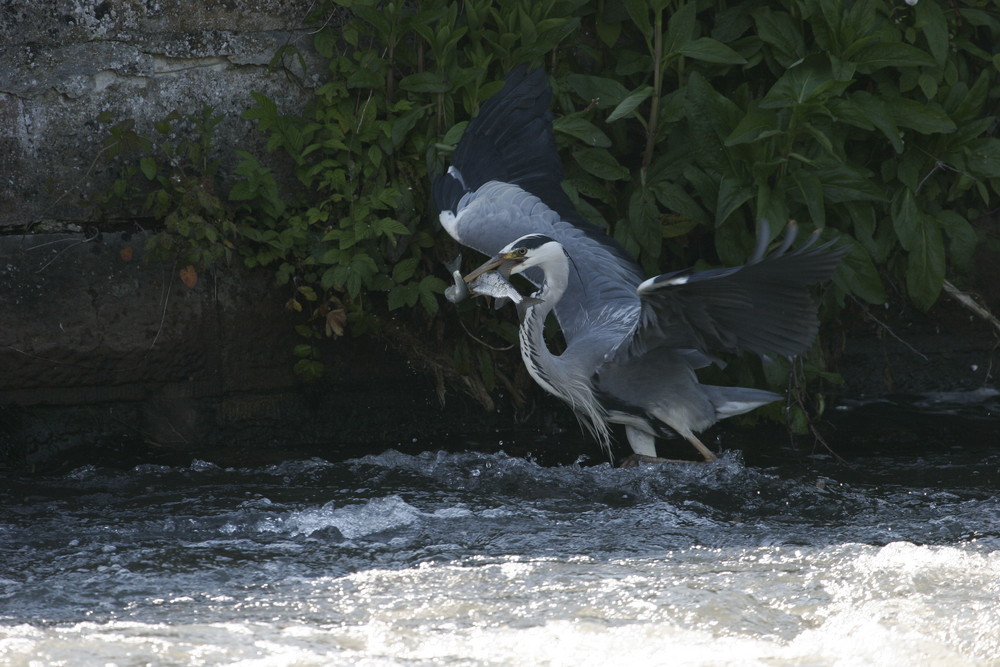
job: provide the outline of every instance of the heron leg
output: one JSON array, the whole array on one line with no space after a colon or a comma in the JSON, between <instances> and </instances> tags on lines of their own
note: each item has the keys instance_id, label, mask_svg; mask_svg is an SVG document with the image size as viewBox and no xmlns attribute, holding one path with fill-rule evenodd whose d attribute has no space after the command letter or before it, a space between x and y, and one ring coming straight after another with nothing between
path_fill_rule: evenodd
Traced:
<instances>
[{"instance_id":1,"label":"heron leg","mask_svg":"<svg viewBox=\"0 0 1000 667\"><path fill-rule=\"evenodd\" d=\"M699 453L703 456L706 462L712 462L717 460L717 456L710 450L692 433L688 432L687 434L684 434L685 439L697 449Z\"/></svg>"},{"instance_id":2,"label":"heron leg","mask_svg":"<svg viewBox=\"0 0 1000 667\"><path fill-rule=\"evenodd\" d=\"M634 426L626 425L626 435L630 446L636 455L648 458L656 458L655 436Z\"/></svg>"}]
</instances>

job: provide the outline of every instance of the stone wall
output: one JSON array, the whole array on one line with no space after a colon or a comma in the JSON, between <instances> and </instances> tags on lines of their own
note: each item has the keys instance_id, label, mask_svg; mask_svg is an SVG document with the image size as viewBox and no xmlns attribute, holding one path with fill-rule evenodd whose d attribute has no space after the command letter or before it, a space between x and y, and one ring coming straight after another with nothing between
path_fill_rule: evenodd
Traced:
<instances>
[{"instance_id":1,"label":"stone wall","mask_svg":"<svg viewBox=\"0 0 1000 667\"><path fill-rule=\"evenodd\" d=\"M305 445L343 452L375 438L382 448L429 433L428 411L442 412L433 383L377 342L346 339L329 349L327 382L306 386L292 374L293 323L283 305L289 294L275 288L269 272L254 273L233 265L202 276L193 290L178 279L176 267L147 261L143 251L146 232L113 230L77 203L109 186L114 173L99 157L108 128L96 120L105 111L116 121L132 119L139 133L151 134L153 124L171 112L198 113L206 103L225 116L215 135L221 158L242 147L263 156L263 143L241 113L252 105L251 91L261 91L291 113L303 106L321 68L299 72L297 59L288 59L289 70L268 67L278 48L290 44L310 59L307 14L315 4L310 0L4 0L0 5L0 465L48 465L96 456L96 452L216 452L224 449L248 452Z\"/></svg>"},{"instance_id":2,"label":"stone wall","mask_svg":"<svg viewBox=\"0 0 1000 667\"><path fill-rule=\"evenodd\" d=\"M239 116L252 105L251 91L263 92L289 111L302 106L316 75L267 67L281 45L292 44L308 56L310 41L305 19L313 3L309 0L4 0L0 4L0 230L45 222L86 219L87 212L76 205L81 198L107 187L111 176L98 155L108 127L97 122L98 115L106 111L116 120L134 119L139 132L150 132L152 124L175 109L185 113L198 112L207 103L226 116L216 133L220 147L258 147L253 125Z\"/></svg>"},{"instance_id":3,"label":"stone wall","mask_svg":"<svg viewBox=\"0 0 1000 667\"><path fill-rule=\"evenodd\" d=\"M62 233L0 236L0 440L0 469L75 465L96 460L113 463L197 457L236 465L258 460L279 459L294 449L336 458L411 446L424 450L472 434L493 434L497 421L511 423L503 414L486 415L462 396L451 394L442 407L432 377L411 367L407 360L373 337L332 339L326 347L327 376L319 383L304 383L292 373L294 345L302 341L292 329L295 322L284 306L289 294L274 287L271 276L232 266L201 274L193 288L182 282L174 265L148 261L143 250L146 233L105 232L88 236Z\"/></svg>"}]
</instances>

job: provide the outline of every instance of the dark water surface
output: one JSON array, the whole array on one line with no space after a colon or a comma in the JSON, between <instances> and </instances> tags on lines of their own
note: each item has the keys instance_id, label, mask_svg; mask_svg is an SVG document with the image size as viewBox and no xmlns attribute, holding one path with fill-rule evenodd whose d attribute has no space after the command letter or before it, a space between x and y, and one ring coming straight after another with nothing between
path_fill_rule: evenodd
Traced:
<instances>
[{"instance_id":1,"label":"dark water surface","mask_svg":"<svg viewBox=\"0 0 1000 667\"><path fill-rule=\"evenodd\" d=\"M962 443L929 443L917 455L896 453L884 443L844 465L828 458L788 461L776 456L749 464L731 450L715 465L665 465L622 470L599 464L548 466L502 454L424 452L414 455L391 451L335 464L318 458L245 468L226 468L200 461L179 466L81 467L67 474L0 479L0 665L529 665L690 664L727 665L1000 664L1000 447L974 438ZM938 407L943 419L955 412Z\"/></svg>"}]
</instances>

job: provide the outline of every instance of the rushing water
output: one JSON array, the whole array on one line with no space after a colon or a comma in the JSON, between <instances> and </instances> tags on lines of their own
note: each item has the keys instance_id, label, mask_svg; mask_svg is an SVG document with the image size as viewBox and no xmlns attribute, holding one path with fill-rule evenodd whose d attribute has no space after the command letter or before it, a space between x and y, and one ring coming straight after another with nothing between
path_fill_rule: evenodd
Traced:
<instances>
[{"instance_id":1,"label":"rushing water","mask_svg":"<svg viewBox=\"0 0 1000 667\"><path fill-rule=\"evenodd\" d=\"M65 475L6 479L0 489L0 665L735 665L1000 664L1000 452L989 442L961 447L929 448L920 458L879 454L854 458L849 466L818 458L809 464L745 465L739 452L727 452L718 464L650 466L625 470L602 465L547 466L499 454L388 451L340 463L314 459L236 470L202 462L181 466L141 465L128 470L86 466Z\"/></svg>"}]
</instances>

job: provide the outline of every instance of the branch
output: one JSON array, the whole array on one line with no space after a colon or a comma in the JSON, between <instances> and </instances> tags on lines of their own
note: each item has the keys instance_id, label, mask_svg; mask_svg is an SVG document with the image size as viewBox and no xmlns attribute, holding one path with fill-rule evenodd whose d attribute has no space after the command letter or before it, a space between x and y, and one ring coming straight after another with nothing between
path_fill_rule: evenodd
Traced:
<instances>
[{"instance_id":1,"label":"branch","mask_svg":"<svg viewBox=\"0 0 1000 667\"><path fill-rule=\"evenodd\" d=\"M967 293L961 291L946 279L943 284L944 291L961 305L989 323L1000 333L1000 320L987 308L977 302Z\"/></svg>"}]
</instances>

